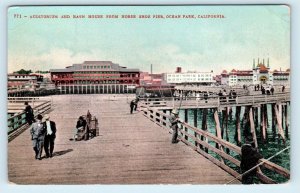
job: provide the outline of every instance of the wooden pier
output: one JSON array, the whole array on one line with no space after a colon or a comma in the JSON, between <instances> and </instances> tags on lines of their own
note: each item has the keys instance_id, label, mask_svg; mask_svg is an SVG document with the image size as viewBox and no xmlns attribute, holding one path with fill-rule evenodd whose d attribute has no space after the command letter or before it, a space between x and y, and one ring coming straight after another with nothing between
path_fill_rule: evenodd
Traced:
<instances>
[{"instance_id":1,"label":"wooden pier","mask_svg":"<svg viewBox=\"0 0 300 193\"><path fill-rule=\"evenodd\" d=\"M145 99L141 99L144 115L162 128L170 129L168 120L172 109L175 108L183 110L184 114L180 126L180 140L202 155L240 180L241 175L233 168L240 168L240 162L242 138L251 137L257 149L258 143L257 132L261 133L261 139L264 144L267 140L266 129L268 125L267 105L271 105L272 111L272 125L273 135L278 135L278 139L285 144L289 131L288 107L290 102L290 93L278 93L274 95L245 95L232 97L224 96L220 97L214 96L205 98L189 97L173 99L175 98ZM290 177L290 172L286 169L267 160L261 159L260 161L265 169L269 170L282 176L288 181ZM235 116L236 128L230 128L235 130L235 137L236 144L230 143L228 133L228 119L232 117L232 109L235 108ZM207 111L213 112L215 132L215 135L207 131ZM258 167L257 175L258 179L263 183L273 184L278 182L267 176ZM192 110L194 115L194 122L192 125L188 123L188 110ZM202 113L202 127L198 127L197 122L198 113ZM242 106L244 109L242 120L240 119ZM258 120L260 124L260 131L256 131L259 127ZM241 135L242 129L244 134ZM258 116L260 113L260 119Z\"/></svg>"},{"instance_id":2,"label":"wooden pier","mask_svg":"<svg viewBox=\"0 0 300 193\"><path fill-rule=\"evenodd\" d=\"M233 179L233 175L229 173L211 161L207 157L197 153L183 143L171 144L171 136L168 129L162 129L160 125L152 121L144 116L144 112L136 112L130 115L129 104L130 100L134 98L134 95L61 95L52 97L52 110L50 113L51 120L56 121L57 131L57 137L55 143L54 157L40 160L35 160L31 142L31 138L28 130L22 133L8 144L8 175L10 183L23 184L223 184ZM100 135L87 141L69 141L73 134L73 129L79 116L86 113L88 110L99 119ZM240 183L238 180L233 183Z\"/></svg>"}]
</instances>

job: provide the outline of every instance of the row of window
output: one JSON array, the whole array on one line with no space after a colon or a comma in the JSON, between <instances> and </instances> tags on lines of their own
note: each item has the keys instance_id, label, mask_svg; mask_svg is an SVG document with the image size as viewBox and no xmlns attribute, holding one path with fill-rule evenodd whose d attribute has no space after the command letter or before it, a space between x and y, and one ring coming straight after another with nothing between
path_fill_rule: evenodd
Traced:
<instances>
[{"instance_id":1,"label":"row of window","mask_svg":"<svg viewBox=\"0 0 300 193\"><path fill-rule=\"evenodd\" d=\"M32 79L36 79L36 77L32 76L14 76L14 78L23 78ZM9 78L12 78L12 76L9 76Z\"/></svg>"},{"instance_id":2,"label":"row of window","mask_svg":"<svg viewBox=\"0 0 300 193\"><path fill-rule=\"evenodd\" d=\"M118 72L108 71L75 71L74 74L120 74Z\"/></svg>"},{"instance_id":3,"label":"row of window","mask_svg":"<svg viewBox=\"0 0 300 193\"><path fill-rule=\"evenodd\" d=\"M88 81L74 81L75 84L94 84L94 82ZM119 83L119 81L112 80L108 80L106 81L99 81L99 84L106 83Z\"/></svg>"},{"instance_id":4,"label":"row of window","mask_svg":"<svg viewBox=\"0 0 300 193\"><path fill-rule=\"evenodd\" d=\"M253 78L252 76L241 76L241 77L238 77L239 79L252 79ZM255 77L254 77L255 78Z\"/></svg>"},{"instance_id":5,"label":"row of window","mask_svg":"<svg viewBox=\"0 0 300 193\"><path fill-rule=\"evenodd\" d=\"M181 77L179 76L184 77L198 77L196 76L201 77L210 77L213 75L209 74L204 74L206 75L202 74L201 75L199 74L168 74L168 77Z\"/></svg>"},{"instance_id":6,"label":"row of window","mask_svg":"<svg viewBox=\"0 0 300 193\"><path fill-rule=\"evenodd\" d=\"M116 78L116 79L121 77L117 76L77 76L73 78L80 79L96 79L111 78Z\"/></svg>"},{"instance_id":7,"label":"row of window","mask_svg":"<svg viewBox=\"0 0 300 193\"><path fill-rule=\"evenodd\" d=\"M106 65L97 66L99 65L95 66L83 66L83 69L110 69L111 67L112 66Z\"/></svg>"},{"instance_id":8,"label":"row of window","mask_svg":"<svg viewBox=\"0 0 300 193\"><path fill-rule=\"evenodd\" d=\"M274 78L274 80L288 80L288 78Z\"/></svg>"},{"instance_id":9,"label":"row of window","mask_svg":"<svg viewBox=\"0 0 300 193\"><path fill-rule=\"evenodd\" d=\"M210 78L203 78L199 79L201 78L195 79L197 78L191 79L187 78L189 79L182 79L168 78L168 81L178 81L176 82L181 81L202 81L206 80L207 81L212 79Z\"/></svg>"},{"instance_id":10,"label":"row of window","mask_svg":"<svg viewBox=\"0 0 300 193\"><path fill-rule=\"evenodd\" d=\"M238 81L241 81L244 82L242 81L247 82L251 82L253 80L251 79L238 79Z\"/></svg>"}]
</instances>

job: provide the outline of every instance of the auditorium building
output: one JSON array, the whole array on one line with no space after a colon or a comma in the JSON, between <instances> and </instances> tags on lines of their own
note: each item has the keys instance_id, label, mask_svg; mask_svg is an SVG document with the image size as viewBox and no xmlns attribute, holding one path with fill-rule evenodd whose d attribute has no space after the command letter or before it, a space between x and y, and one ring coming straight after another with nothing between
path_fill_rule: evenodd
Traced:
<instances>
[{"instance_id":1,"label":"auditorium building","mask_svg":"<svg viewBox=\"0 0 300 193\"><path fill-rule=\"evenodd\" d=\"M118 64L113 63L110 61L85 61L80 64L74 64L63 69L51 69L50 72L51 76L51 80L59 89L61 94L97 94L108 93L112 94L125 93L134 93L137 86L139 86L140 73L139 69L129 69Z\"/></svg>"}]
</instances>

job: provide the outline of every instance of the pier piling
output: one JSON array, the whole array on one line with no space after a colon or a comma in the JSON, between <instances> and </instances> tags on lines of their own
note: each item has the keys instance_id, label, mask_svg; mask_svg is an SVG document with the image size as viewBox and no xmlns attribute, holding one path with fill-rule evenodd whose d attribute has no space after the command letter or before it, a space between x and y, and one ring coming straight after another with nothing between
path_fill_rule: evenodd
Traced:
<instances>
[{"instance_id":1,"label":"pier piling","mask_svg":"<svg viewBox=\"0 0 300 193\"><path fill-rule=\"evenodd\" d=\"M241 127L240 120L241 106L237 106L236 109L236 129L235 136L235 140L238 146L241 146Z\"/></svg>"}]
</instances>

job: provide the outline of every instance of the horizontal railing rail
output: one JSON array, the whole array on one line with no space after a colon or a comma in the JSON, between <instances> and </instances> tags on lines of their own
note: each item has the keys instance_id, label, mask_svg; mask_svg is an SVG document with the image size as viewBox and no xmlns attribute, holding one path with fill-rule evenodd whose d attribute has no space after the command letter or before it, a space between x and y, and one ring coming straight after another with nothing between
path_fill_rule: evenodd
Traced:
<instances>
[{"instance_id":1,"label":"horizontal railing rail","mask_svg":"<svg viewBox=\"0 0 300 193\"><path fill-rule=\"evenodd\" d=\"M20 112L13 116L8 118L8 134L9 134L16 130L22 126L28 123L26 121L26 116L25 112ZM43 104L36 105L38 106L33 107L34 115L35 118L38 114L43 114L50 110L52 105L51 101L45 101L41 103Z\"/></svg>"},{"instance_id":2,"label":"horizontal railing rail","mask_svg":"<svg viewBox=\"0 0 300 193\"><path fill-rule=\"evenodd\" d=\"M185 98L177 97L150 98L141 98L140 100L144 105L155 106L160 106L177 107L181 104L181 107L198 107L203 106L203 107L207 106L219 108L229 106L238 106L251 105L256 106L254 105L269 103L286 102L290 102L290 93L278 93L274 95L250 95L228 96L208 96L207 98L201 97L189 97Z\"/></svg>"},{"instance_id":3,"label":"horizontal railing rail","mask_svg":"<svg viewBox=\"0 0 300 193\"><path fill-rule=\"evenodd\" d=\"M9 97L6 99L10 102L22 102L31 101L35 101L41 99L38 97Z\"/></svg>"}]
</instances>

